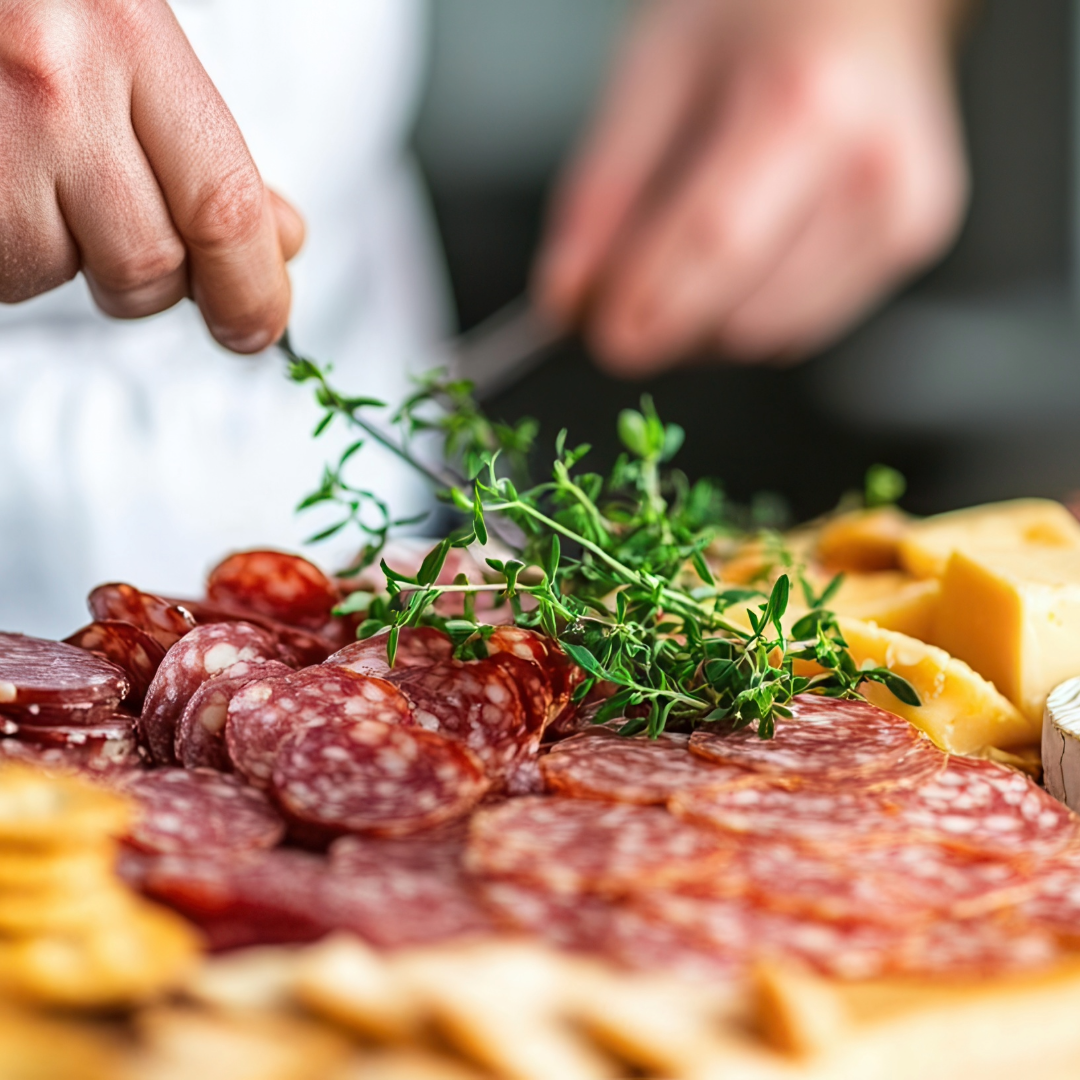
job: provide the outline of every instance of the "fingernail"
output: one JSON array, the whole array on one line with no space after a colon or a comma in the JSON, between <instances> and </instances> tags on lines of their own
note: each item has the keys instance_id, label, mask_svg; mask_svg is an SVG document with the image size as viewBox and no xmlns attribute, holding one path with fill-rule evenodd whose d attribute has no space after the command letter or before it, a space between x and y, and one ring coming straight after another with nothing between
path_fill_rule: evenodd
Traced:
<instances>
[{"instance_id":1,"label":"fingernail","mask_svg":"<svg viewBox=\"0 0 1080 1080\"><path fill-rule=\"evenodd\" d=\"M220 344L231 351L242 354L252 354L260 352L270 347L276 340L273 331L264 329L249 332L245 334L229 329L209 327L211 334Z\"/></svg>"}]
</instances>

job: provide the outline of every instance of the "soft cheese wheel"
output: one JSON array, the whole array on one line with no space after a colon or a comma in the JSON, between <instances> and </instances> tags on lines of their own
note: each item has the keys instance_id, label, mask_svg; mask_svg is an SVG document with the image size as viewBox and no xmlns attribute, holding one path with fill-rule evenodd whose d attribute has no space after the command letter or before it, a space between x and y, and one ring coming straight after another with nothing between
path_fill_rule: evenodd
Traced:
<instances>
[{"instance_id":1,"label":"soft cheese wheel","mask_svg":"<svg viewBox=\"0 0 1080 1080\"><path fill-rule=\"evenodd\" d=\"M1042 738L1042 757L1045 787L1050 794L1075 810L1080 810L1080 678L1073 678L1059 685L1048 697L1045 710Z\"/></svg>"},{"instance_id":2,"label":"soft cheese wheel","mask_svg":"<svg viewBox=\"0 0 1080 1080\"><path fill-rule=\"evenodd\" d=\"M910 524L899 544L900 563L902 568L918 577L941 577L951 556L956 550L972 556L986 551L1027 550L1037 554L1058 549L1080 550L1080 524L1063 505L1052 500L1038 499L1021 499L980 506L930 517Z\"/></svg>"}]
</instances>

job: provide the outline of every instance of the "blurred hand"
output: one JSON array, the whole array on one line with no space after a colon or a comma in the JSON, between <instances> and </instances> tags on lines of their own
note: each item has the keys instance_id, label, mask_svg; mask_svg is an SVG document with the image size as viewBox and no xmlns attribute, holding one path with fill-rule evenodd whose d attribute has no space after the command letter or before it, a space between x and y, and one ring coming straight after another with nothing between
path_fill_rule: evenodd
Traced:
<instances>
[{"instance_id":1,"label":"blurred hand","mask_svg":"<svg viewBox=\"0 0 1080 1080\"><path fill-rule=\"evenodd\" d=\"M654 0L643 12L616 65L615 74L593 129L560 188L534 280L540 306L559 321L581 323L602 363L620 375L653 374L695 349L711 348L737 360L801 357L827 344L891 289L943 251L959 227L966 201L967 174L952 82L951 51L960 2L948 0Z\"/></svg>"},{"instance_id":2,"label":"blurred hand","mask_svg":"<svg viewBox=\"0 0 1080 1080\"><path fill-rule=\"evenodd\" d=\"M162 311L189 294L196 300L214 338L237 352L254 352L277 340L286 325L291 292L284 263L303 243L303 223L293 208L265 188L235 122L193 52L165 0L0 0L0 193L0 302L13 303L52 289L82 270L100 309L119 318L133 318Z\"/></svg>"}]
</instances>

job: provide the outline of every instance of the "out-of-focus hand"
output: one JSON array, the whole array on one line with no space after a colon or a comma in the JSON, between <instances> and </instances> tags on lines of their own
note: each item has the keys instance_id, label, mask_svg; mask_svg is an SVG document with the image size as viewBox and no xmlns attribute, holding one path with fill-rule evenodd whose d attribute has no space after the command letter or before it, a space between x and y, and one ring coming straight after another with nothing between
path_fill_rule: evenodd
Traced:
<instances>
[{"instance_id":1,"label":"out-of-focus hand","mask_svg":"<svg viewBox=\"0 0 1080 1080\"><path fill-rule=\"evenodd\" d=\"M739 360L801 357L828 343L891 289L944 250L959 227L966 201L967 173L952 81L951 53L960 0L652 0L632 30L593 129L561 185L535 275L535 294L542 308L562 322L580 322L602 362L619 375L647 375L695 349L709 348Z\"/></svg>"},{"instance_id":2,"label":"out-of-focus hand","mask_svg":"<svg viewBox=\"0 0 1080 1080\"><path fill-rule=\"evenodd\" d=\"M162 311L189 294L196 300L215 339L237 352L254 352L275 341L284 329L291 299L285 263L303 243L303 223L294 209L264 186L235 122L193 52L165 0L0 0L0 243L0 302L14 303L54 288L82 270L98 305L108 314L128 319Z\"/></svg>"}]
</instances>

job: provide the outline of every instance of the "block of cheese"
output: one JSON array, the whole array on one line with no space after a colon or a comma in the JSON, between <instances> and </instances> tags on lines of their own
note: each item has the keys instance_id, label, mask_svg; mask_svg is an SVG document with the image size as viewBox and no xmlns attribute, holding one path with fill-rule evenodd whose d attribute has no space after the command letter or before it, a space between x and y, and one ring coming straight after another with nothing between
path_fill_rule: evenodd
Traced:
<instances>
[{"instance_id":1,"label":"block of cheese","mask_svg":"<svg viewBox=\"0 0 1080 1080\"><path fill-rule=\"evenodd\" d=\"M846 573L839 589L827 605L838 615L875 623L884 629L896 631L926 641L934 623L940 588L938 579L918 579L897 571L882 571L875 573Z\"/></svg>"},{"instance_id":2,"label":"block of cheese","mask_svg":"<svg viewBox=\"0 0 1080 1080\"><path fill-rule=\"evenodd\" d=\"M881 507L840 514L822 525L815 551L816 560L827 570L865 572L893 570L899 568L899 545L908 528L909 518L895 507Z\"/></svg>"},{"instance_id":3,"label":"block of cheese","mask_svg":"<svg viewBox=\"0 0 1080 1080\"><path fill-rule=\"evenodd\" d=\"M1027 550L977 554L953 553L944 575L931 641L965 662L991 682L1034 723L1040 723L1047 696L1056 684L1080 673L1080 550L1045 549L1037 553Z\"/></svg>"},{"instance_id":4,"label":"block of cheese","mask_svg":"<svg viewBox=\"0 0 1080 1080\"><path fill-rule=\"evenodd\" d=\"M865 681L859 691L876 706L903 717L926 733L942 750L966 754L977 753L991 747L1006 749L1039 744L1041 724L1026 717L988 682L962 661L925 642L857 620L841 618L839 623L857 666L884 666L912 683L922 703L917 707L904 704L882 685Z\"/></svg>"},{"instance_id":5,"label":"block of cheese","mask_svg":"<svg viewBox=\"0 0 1080 1080\"><path fill-rule=\"evenodd\" d=\"M985 505L935 516L911 523L899 543L899 557L902 568L918 577L939 577L943 575L950 555L956 550L971 555L987 551L1028 549L1040 552L1064 549L1080 551L1080 524L1063 505L1052 500L1024 499Z\"/></svg>"}]
</instances>

